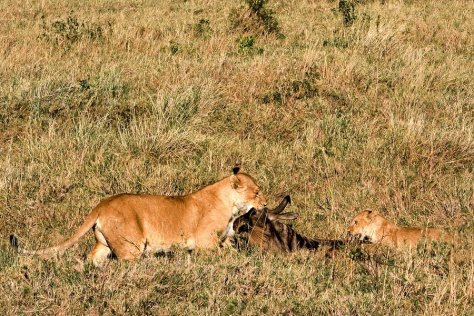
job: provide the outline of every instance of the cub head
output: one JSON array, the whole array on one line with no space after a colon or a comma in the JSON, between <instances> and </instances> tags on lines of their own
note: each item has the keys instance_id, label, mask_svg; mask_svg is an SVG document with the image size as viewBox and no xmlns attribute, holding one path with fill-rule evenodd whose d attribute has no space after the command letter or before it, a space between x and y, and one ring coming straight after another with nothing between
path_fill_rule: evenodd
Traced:
<instances>
[{"instance_id":1,"label":"cub head","mask_svg":"<svg viewBox=\"0 0 474 316\"><path fill-rule=\"evenodd\" d=\"M261 210L265 207L267 203L265 198L263 194L260 189L255 182L255 181L250 175L240 172L238 167L233 168L233 173L230 177L230 183L232 188L233 196L233 202L235 207L233 212L233 216L239 216L248 212L253 208Z\"/></svg>"},{"instance_id":2,"label":"cub head","mask_svg":"<svg viewBox=\"0 0 474 316\"><path fill-rule=\"evenodd\" d=\"M367 210L360 213L354 217L349 226L347 230L347 240L352 241L357 240L363 243L375 243L379 241L378 231L381 226L383 218L375 211Z\"/></svg>"}]
</instances>

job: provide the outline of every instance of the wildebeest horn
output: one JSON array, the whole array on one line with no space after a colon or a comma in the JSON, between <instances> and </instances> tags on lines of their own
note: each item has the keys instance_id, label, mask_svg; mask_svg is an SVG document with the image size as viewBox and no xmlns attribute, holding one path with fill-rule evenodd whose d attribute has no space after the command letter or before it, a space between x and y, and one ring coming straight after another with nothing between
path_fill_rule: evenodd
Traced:
<instances>
[{"instance_id":1,"label":"wildebeest horn","mask_svg":"<svg viewBox=\"0 0 474 316\"><path fill-rule=\"evenodd\" d=\"M286 196L285 196L279 205L274 209L270 211L273 214L279 214L284 210L287 205L287 204L291 203L291 199L289 195L288 195Z\"/></svg>"},{"instance_id":2,"label":"wildebeest horn","mask_svg":"<svg viewBox=\"0 0 474 316\"><path fill-rule=\"evenodd\" d=\"M286 213L276 214L272 214L275 219L278 220L293 220L297 218L298 216L298 214L294 212L284 212ZM269 217L270 219L270 216Z\"/></svg>"}]
</instances>

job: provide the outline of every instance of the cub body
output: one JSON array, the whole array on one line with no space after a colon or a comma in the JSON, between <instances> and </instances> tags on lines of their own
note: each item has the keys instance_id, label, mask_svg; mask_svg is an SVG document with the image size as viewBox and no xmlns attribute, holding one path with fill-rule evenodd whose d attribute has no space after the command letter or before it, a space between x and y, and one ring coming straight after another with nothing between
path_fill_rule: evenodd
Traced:
<instances>
[{"instance_id":1,"label":"cub body","mask_svg":"<svg viewBox=\"0 0 474 316\"><path fill-rule=\"evenodd\" d=\"M399 227L394 223L388 220L376 212L377 211L366 210L355 216L347 230L349 239L356 239L363 243L382 244L396 248L413 247L423 240L432 241L449 241L450 237L441 230L436 228Z\"/></svg>"}]
</instances>

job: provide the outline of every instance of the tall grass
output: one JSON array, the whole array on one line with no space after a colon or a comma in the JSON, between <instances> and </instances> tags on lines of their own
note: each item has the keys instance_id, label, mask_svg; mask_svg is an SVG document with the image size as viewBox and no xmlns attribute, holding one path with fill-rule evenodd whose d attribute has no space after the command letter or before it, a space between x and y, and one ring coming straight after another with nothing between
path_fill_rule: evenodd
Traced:
<instances>
[{"instance_id":1,"label":"tall grass","mask_svg":"<svg viewBox=\"0 0 474 316\"><path fill-rule=\"evenodd\" d=\"M10 0L0 3L0 197L0 311L1 315L32 314L301 314L436 314L469 315L473 313L474 123L474 45L471 1L343 1L354 5L354 19L347 23L338 1L263 1L279 34L266 31L265 21L249 11L249 1L93 1L25 2ZM60 258L49 260L16 256L7 248L8 234L17 233L22 243L32 248L45 246L68 236L103 197L122 192L172 194L186 194L227 175L236 162L256 178L273 205L284 194L291 194L294 203L289 210L301 213L294 228L305 235L330 238L343 236L349 219L361 208L375 208L401 225L439 226L458 234L458 245L452 250L441 245L364 261L352 260L349 252L327 262L322 254L264 255L255 250L238 252L222 249L189 257L178 250L173 258L148 258L132 263L112 261L107 268L98 271L82 261L93 242L92 233Z\"/></svg>"}]
</instances>

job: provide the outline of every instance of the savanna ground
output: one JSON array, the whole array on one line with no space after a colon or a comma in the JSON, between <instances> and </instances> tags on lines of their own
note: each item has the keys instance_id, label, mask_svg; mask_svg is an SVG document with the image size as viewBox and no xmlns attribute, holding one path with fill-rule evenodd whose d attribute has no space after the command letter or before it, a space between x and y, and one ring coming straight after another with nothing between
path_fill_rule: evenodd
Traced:
<instances>
[{"instance_id":1,"label":"savanna ground","mask_svg":"<svg viewBox=\"0 0 474 316\"><path fill-rule=\"evenodd\" d=\"M473 219L474 215L474 29L472 1L272 1L252 11L245 1L33 1L3 0L0 5L0 315L59 314L69 315L94 314L278 314L383 315L387 314L472 315L474 283ZM331 238L344 236L347 224L356 211L372 207L402 225L440 226L458 234L459 244L453 249L444 245L365 260L353 260L349 251L330 261L324 260L324 254L265 255L253 250L238 252L227 249L191 255L179 250L170 258L145 258L137 262L112 262L102 271L83 263L84 256L93 244L92 232L62 257L45 260L14 255L8 248L8 234L17 233L22 243L32 248L50 245L50 240L66 238L100 199L119 192L185 194L230 174L235 162L256 178L273 206L288 192L294 201L289 210L301 213L293 228L306 235Z\"/></svg>"}]
</instances>

